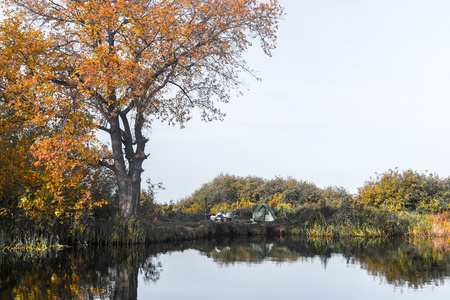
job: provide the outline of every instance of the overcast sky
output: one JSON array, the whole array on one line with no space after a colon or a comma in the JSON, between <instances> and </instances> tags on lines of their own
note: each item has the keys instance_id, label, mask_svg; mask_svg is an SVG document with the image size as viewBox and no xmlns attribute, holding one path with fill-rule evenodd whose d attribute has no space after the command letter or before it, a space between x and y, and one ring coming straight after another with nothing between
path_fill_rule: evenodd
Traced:
<instances>
[{"instance_id":1,"label":"overcast sky","mask_svg":"<svg viewBox=\"0 0 450 300\"><path fill-rule=\"evenodd\" d=\"M185 130L158 123L153 126L148 147L151 156L144 166L144 176L155 182L163 182L165 189L157 194L157 202L175 201L187 196L222 172L241 176L254 175L269 179L276 176L291 177L311 182L322 188L332 185L342 186L354 194L371 177L395 167L435 173L442 177L450 176L450 1L402 0L280 0L286 14L280 24L278 46L272 58L264 56L259 49L252 49L247 56L249 65L258 72L262 82L246 78L250 88L240 97L233 97L222 109L228 114L223 122L204 123L198 119L188 123Z\"/></svg>"}]
</instances>

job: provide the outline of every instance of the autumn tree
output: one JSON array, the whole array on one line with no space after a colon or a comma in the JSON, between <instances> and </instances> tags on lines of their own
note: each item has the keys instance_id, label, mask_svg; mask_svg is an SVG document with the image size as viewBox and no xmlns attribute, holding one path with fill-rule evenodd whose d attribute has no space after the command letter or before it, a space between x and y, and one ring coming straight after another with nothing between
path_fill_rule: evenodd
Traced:
<instances>
[{"instance_id":1,"label":"autumn tree","mask_svg":"<svg viewBox=\"0 0 450 300\"><path fill-rule=\"evenodd\" d=\"M10 226L21 229L21 221L31 221L35 228L42 229L63 224L75 227L92 217L94 206L104 204L102 197L105 193L101 190L103 184L99 180L109 177L95 166L96 161L103 155L95 140L93 120L89 111L78 105L76 95L69 93L48 81L47 77L55 67L65 66L65 61L59 59L52 50L55 44L40 31L24 24L20 18L10 18L0 23L0 213L0 217Z\"/></svg>"},{"instance_id":2,"label":"autumn tree","mask_svg":"<svg viewBox=\"0 0 450 300\"><path fill-rule=\"evenodd\" d=\"M44 97L48 106L56 105L61 111L70 110L87 122L83 126L90 128L92 124L110 136L110 155L99 159L98 163L114 172L118 184L119 204L122 216L127 218L138 212L143 161L148 157L145 148L148 141L144 131L156 120L183 126L191 117L193 109L199 109L203 120L207 121L222 119L224 115L217 106L216 102L228 102L230 91L239 89L242 84L239 79L240 72L254 73L247 66L243 56L254 40L259 40L262 50L269 55L274 48L278 19L284 13L276 0L261 1L253 0L113 0L6 0L9 15L14 16L33 26L42 38L43 52L38 55L38 61L22 61L30 73L22 78L24 85L40 86L42 91L51 91L54 97ZM75 130L73 125L66 130Z\"/></svg>"}]
</instances>

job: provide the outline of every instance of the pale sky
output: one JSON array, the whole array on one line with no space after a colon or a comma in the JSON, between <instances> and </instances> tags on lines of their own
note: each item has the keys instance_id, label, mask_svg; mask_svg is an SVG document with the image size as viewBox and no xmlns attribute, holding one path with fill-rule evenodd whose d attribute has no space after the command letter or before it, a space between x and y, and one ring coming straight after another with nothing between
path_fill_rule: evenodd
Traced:
<instances>
[{"instance_id":1,"label":"pale sky","mask_svg":"<svg viewBox=\"0 0 450 300\"><path fill-rule=\"evenodd\" d=\"M159 192L156 197L157 202L175 201L189 195L222 172L240 176L254 175L269 179L277 176L290 177L311 182L320 187L334 185L341 186L354 193L369 179L392 168L432 172L442 177L450 177L450 16L450 1L402 0L280 0L286 14L280 24L278 46L272 58L264 56L259 48L252 49L247 56L250 67L257 70L262 82L246 78L250 88L240 97L232 96L230 103L221 106L228 115L223 122L204 123L197 119L188 123L185 130L158 123L153 126L147 150L152 154L145 163L143 176L155 182L162 182L166 190Z\"/></svg>"}]
</instances>

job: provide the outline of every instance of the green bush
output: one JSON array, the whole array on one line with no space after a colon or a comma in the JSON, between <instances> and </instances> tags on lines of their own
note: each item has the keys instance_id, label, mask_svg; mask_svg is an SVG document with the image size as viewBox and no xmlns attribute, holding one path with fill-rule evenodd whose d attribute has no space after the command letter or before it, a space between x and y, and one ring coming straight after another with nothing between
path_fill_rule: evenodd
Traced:
<instances>
[{"instance_id":1,"label":"green bush","mask_svg":"<svg viewBox=\"0 0 450 300\"><path fill-rule=\"evenodd\" d=\"M282 202L296 206L308 203L317 203L326 201L337 202L348 201L352 197L345 189L338 187L330 187L326 189L321 189L312 183L291 178L286 178L278 177L268 180L253 176L242 177L225 174L221 174L210 182L205 184L190 196L180 201L178 205L187 208L194 204L198 204L204 208L208 202L214 206L224 203L231 205L237 202L244 202L252 204L269 203L275 198L282 199Z\"/></svg>"},{"instance_id":2,"label":"green bush","mask_svg":"<svg viewBox=\"0 0 450 300\"><path fill-rule=\"evenodd\" d=\"M422 213L436 213L446 211L450 208L450 179L440 179L437 175L419 173L415 171L409 170L401 172L396 169L378 175L374 180L367 181L363 187L359 189L359 193L357 199L366 206L375 209L384 209L395 212L404 211L416 211Z\"/></svg>"}]
</instances>

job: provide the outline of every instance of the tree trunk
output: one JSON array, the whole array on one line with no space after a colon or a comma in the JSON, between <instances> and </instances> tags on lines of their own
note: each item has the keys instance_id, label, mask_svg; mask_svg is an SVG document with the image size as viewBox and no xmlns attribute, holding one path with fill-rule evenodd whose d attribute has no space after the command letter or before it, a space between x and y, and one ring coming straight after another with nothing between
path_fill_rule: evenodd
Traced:
<instances>
[{"instance_id":1,"label":"tree trunk","mask_svg":"<svg viewBox=\"0 0 450 300\"><path fill-rule=\"evenodd\" d=\"M134 215L139 215L140 192L141 186L140 175L138 180L133 181L132 179L127 176L119 176L118 178L116 174L118 187L119 205L120 213L123 218L128 219Z\"/></svg>"},{"instance_id":2,"label":"tree trunk","mask_svg":"<svg viewBox=\"0 0 450 300\"><path fill-rule=\"evenodd\" d=\"M147 158L144 151L147 140L142 134L142 127L143 119L139 117L135 120L134 127L134 139L131 131L126 114L120 116L120 120L122 120L123 129L120 128L119 116L115 116L110 119L110 127L109 132L111 139L112 150L114 157L114 164L112 168L115 174L118 186L119 206L121 216L128 220L132 215L139 216L141 181L141 175L143 171L142 166L143 161ZM136 145L134 150L133 145Z\"/></svg>"},{"instance_id":3,"label":"tree trunk","mask_svg":"<svg viewBox=\"0 0 450 300\"><path fill-rule=\"evenodd\" d=\"M136 270L130 272L126 267L122 267L117 269L117 274L116 274L114 291L113 298L115 300L136 300L137 298L138 275L138 271Z\"/></svg>"},{"instance_id":4,"label":"tree trunk","mask_svg":"<svg viewBox=\"0 0 450 300\"><path fill-rule=\"evenodd\" d=\"M118 186L119 204L120 212L122 216L127 219L134 215L137 216L139 215L140 202L141 180L141 172L142 174L141 162L136 162L132 160L128 163L130 164L129 171L124 176L122 175L117 176L116 174Z\"/></svg>"}]
</instances>

